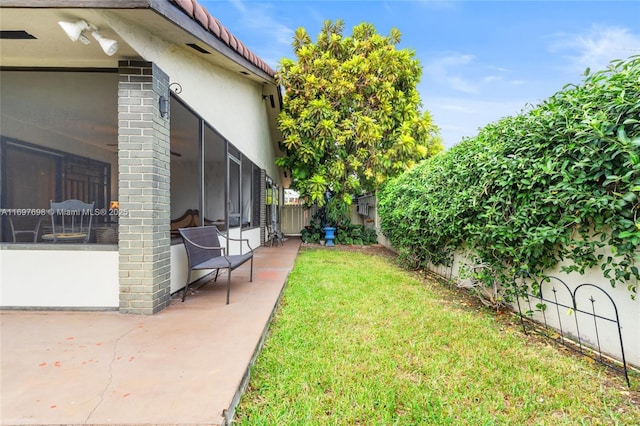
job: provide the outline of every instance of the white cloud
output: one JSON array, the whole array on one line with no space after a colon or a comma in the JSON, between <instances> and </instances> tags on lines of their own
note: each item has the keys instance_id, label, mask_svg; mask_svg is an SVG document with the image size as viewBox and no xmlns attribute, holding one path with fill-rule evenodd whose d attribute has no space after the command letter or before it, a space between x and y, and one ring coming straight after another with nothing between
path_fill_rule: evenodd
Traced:
<instances>
[{"instance_id":1,"label":"white cloud","mask_svg":"<svg viewBox=\"0 0 640 426\"><path fill-rule=\"evenodd\" d=\"M440 84L444 84L449 87L457 91L470 94L475 94L479 92L479 86L471 80L461 77L459 70L465 66L471 64L474 60L474 56L465 54L456 53L441 57L427 63L424 68L426 77Z\"/></svg>"},{"instance_id":2,"label":"white cloud","mask_svg":"<svg viewBox=\"0 0 640 426\"><path fill-rule=\"evenodd\" d=\"M447 87L456 91L472 95L477 95L492 85L504 81L505 77L510 71L506 68L479 63L474 55L458 53L455 53L442 56L430 61L424 66L425 74L425 78L437 85Z\"/></svg>"},{"instance_id":3,"label":"white cloud","mask_svg":"<svg viewBox=\"0 0 640 426\"><path fill-rule=\"evenodd\" d=\"M478 94L480 91L479 86L476 84L459 76L447 76L446 80L450 87L456 90L464 93L473 94Z\"/></svg>"},{"instance_id":4,"label":"white cloud","mask_svg":"<svg viewBox=\"0 0 640 426\"><path fill-rule=\"evenodd\" d=\"M244 14L245 12L246 14L246 8L243 1L241 0L230 0L230 3L239 11Z\"/></svg>"},{"instance_id":5,"label":"white cloud","mask_svg":"<svg viewBox=\"0 0 640 426\"><path fill-rule=\"evenodd\" d=\"M529 84L526 79L508 79L507 76L513 72L509 69L491 64L481 64L473 54L450 53L429 61L425 67L424 78L418 86L424 106L431 114L434 124L438 126L445 147L449 148L461 141L465 137L474 137L481 128L504 117L516 115L526 107L527 99L517 98L523 94L511 89L515 86Z\"/></svg>"},{"instance_id":6,"label":"white cloud","mask_svg":"<svg viewBox=\"0 0 640 426\"><path fill-rule=\"evenodd\" d=\"M478 100L462 96L460 97L437 97L425 98L425 107L431 114L433 121L440 129L440 134L443 140L445 148L449 148L461 141L463 137L472 137L477 135L479 129L502 118L515 115L526 109L523 100L509 99L500 99Z\"/></svg>"},{"instance_id":7,"label":"white cloud","mask_svg":"<svg viewBox=\"0 0 640 426\"><path fill-rule=\"evenodd\" d=\"M451 111L455 111L469 114L473 113L473 110L468 107L465 106L458 103L459 102L453 103L446 103L446 101L439 105L442 110Z\"/></svg>"},{"instance_id":8,"label":"white cloud","mask_svg":"<svg viewBox=\"0 0 640 426\"><path fill-rule=\"evenodd\" d=\"M472 55L466 54L452 54L454 55L447 56L440 59L436 64L440 64L441 66L446 67L460 65L466 65L471 63L476 58Z\"/></svg>"},{"instance_id":9,"label":"white cloud","mask_svg":"<svg viewBox=\"0 0 640 426\"><path fill-rule=\"evenodd\" d=\"M416 0L418 4L426 8L434 10L441 10L454 9L459 7L460 5L457 0ZM396 2L404 0L395 0L388 3L393 3Z\"/></svg>"},{"instance_id":10,"label":"white cloud","mask_svg":"<svg viewBox=\"0 0 640 426\"><path fill-rule=\"evenodd\" d=\"M494 82L501 81L503 80L503 76L499 75L488 75L484 77L483 77L482 81L485 83L490 83Z\"/></svg>"},{"instance_id":11,"label":"white cloud","mask_svg":"<svg viewBox=\"0 0 640 426\"><path fill-rule=\"evenodd\" d=\"M628 29L619 27L606 27L594 25L587 32L579 34L560 34L556 35L557 40L550 45L549 49L553 52L565 52L566 56L569 61L568 66L571 71L583 72L587 67L596 70L605 69L608 63L614 59L623 59L635 54L640 54L640 35L631 33Z\"/></svg>"}]
</instances>

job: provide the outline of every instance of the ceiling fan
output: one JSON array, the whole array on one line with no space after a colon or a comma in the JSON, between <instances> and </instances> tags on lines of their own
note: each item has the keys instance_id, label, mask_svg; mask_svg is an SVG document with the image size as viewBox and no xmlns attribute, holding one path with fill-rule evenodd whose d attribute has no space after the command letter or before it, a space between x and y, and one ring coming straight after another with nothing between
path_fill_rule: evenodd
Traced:
<instances>
[{"instance_id":1,"label":"ceiling fan","mask_svg":"<svg viewBox=\"0 0 640 426\"><path fill-rule=\"evenodd\" d=\"M182 157L182 154L174 151L170 151L170 154L173 156L178 157ZM107 146L116 146L117 148L118 144L107 144Z\"/></svg>"}]
</instances>

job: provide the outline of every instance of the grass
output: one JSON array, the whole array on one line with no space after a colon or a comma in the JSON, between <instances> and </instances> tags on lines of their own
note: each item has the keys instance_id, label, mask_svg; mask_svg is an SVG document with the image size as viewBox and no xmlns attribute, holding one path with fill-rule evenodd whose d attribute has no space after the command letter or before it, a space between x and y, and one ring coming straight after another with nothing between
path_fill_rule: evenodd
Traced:
<instances>
[{"instance_id":1,"label":"grass","mask_svg":"<svg viewBox=\"0 0 640 426\"><path fill-rule=\"evenodd\" d=\"M252 371L249 385L238 406L234 423L245 425L545 425L615 424L640 426L640 408L631 401L639 394L627 388L623 379L584 359L568 355L542 340L526 337L516 325L477 304L457 291L402 270L385 257L337 250L308 249L302 251L289 278L281 304L263 348ZM634 389L638 382L634 375Z\"/></svg>"}]
</instances>

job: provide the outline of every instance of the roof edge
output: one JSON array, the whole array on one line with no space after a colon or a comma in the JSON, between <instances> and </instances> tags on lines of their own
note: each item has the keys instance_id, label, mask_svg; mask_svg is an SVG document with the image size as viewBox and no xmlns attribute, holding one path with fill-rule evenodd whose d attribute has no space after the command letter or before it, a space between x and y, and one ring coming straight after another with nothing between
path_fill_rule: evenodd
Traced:
<instances>
[{"instance_id":1,"label":"roof edge","mask_svg":"<svg viewBox=\"0 0 640 426\"><path fill-rule=\"evenodd\" d=\"M25 0L0 0L0 8L32 8L36 9L47 8L111 9L149 9L164 16L168 19L173 20L171 14L167 13L168 5L171 5L197 24L210 35L214 37L248 63L257 68L258 74L263 73L263 78L274 79L276 73L271 67L248 48L201 5L195 0L103 0L99 1L93 0L40 0L36 2L25 2ZM216 48L215 44L207 43Z\"/></svg>"},{"instance_id":2,"label":"roof edge","mask_svg":"<svg viewBox=\"0 0 640 426\"><path fill-rule=\"evenodd\" d=\"M197 0L168 0L207 31L250 63L258 68L272 78L275 78L275 71L263 60L256 55L250 50L225 27L221 24L219 20L209 13L207 9L200 5Z\"/></svg>"}]
</instances>

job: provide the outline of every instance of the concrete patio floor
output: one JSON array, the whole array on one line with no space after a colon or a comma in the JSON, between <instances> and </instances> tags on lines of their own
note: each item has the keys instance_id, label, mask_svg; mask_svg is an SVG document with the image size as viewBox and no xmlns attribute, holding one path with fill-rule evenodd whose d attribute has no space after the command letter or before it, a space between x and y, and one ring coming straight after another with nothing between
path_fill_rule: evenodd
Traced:
<instances>
[{"instance_id":1,"label":"concrete patio floor","mask_svg":"<svg viewBox=\"0 0 640 426\"><path fill-rule=\"evenodd\" d=\"M115 312L50 311L0 311L1 372L0 387L0 421L2 425L55 424L188 425L223 425L232 415L247 377L248 369L262 340L300 246L300 239L289 238L283 246L258 248L254 257L254 281L249 283L249 263L232 272L231 303L226 306L226 276L206 284L182 303L178 294L172 298L170 306L152 316L128 315Z\"/></svg>"}]
</instances>

